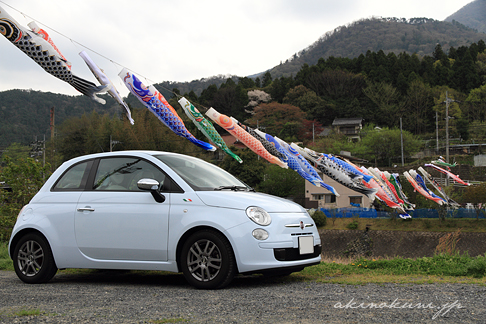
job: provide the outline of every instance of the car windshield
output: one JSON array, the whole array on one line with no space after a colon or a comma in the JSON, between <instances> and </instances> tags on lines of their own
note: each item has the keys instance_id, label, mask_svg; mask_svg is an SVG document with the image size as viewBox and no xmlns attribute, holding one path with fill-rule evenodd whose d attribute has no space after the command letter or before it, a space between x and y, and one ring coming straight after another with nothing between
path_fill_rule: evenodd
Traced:
<instances>
[{"instance_id":1,"label":"car windshield","mask_svg":"<svg viewBox=\"0 0 486 324\"><path fill-rule=\"evenodd\" d=\"M239 190L252 191L253 189L226 171L212 164L196 158L188 156L170 155L156 155L155 157L159 159L173 170L196 191L223 190Z\"/></svg>"}]
</instances>

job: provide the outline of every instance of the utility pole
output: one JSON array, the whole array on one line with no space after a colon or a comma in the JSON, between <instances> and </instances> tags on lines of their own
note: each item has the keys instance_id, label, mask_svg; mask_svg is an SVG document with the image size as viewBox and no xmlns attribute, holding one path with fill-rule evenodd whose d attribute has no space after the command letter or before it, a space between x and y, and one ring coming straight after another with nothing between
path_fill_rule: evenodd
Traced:
<instances>
[{"instance_id":1,"label":"utility pole","mask_svg":"<svg viewBox=\"0 0 486 324\"><path fill-rule=\"evenodd\" d=\"M45 135L44 133L43 148L43 167L45 167L46 152L45 145L46 142ZM45 173L43 170L43 180L45 183Z\"/></svg>"},{"instance_id":2,"label":"utility pole","mask_svg":"<svg viewBox=\"0 0 486 324\"><path fill-rule=\"evenodd\" d=\"M449 119L453 117L449 117L448 112L449 114L449 106L451 102L461 102L452 99L448 97L448 93L446 90L446 99L443 103L447 104L446 105L446 118L445 116L446 122L446 162L449 163Z\"/></svg>"},{"instance_id":3,"label":"utility pole","mask_svg":"<svg viewBox=\"0 0 486 324\"><path fill-rule=\"evenodd\" d=\"M449 163L449 127L448 129L449 123L449 114L448 116L450 100L448 97L448 93L446 90L446 101L445 99L446 107L446 147L446 162Z\"/></svg>"},{"instance_id":4,"label":"utility pole","mask_svg":"<svg viewBox=\"0 0 486 324\"><path fill-rule=\"evenodd\" d=\"M438 126L438 113L436 110L436 154L439 154L439 143Z\"/></svg>"},{"instance_id":5,"label":"utility pole","mask_svg":"<svg viewBox=\"0 0 486 324\"><path fill-rule=\"evenodd\" d=\"M403 168L404 165L404 155L403 142L403 138L402 123L402 119L400 116L400 129L401 145L401 162Z\"/></svg>"},{"instance_id":6,"label":"utility pole","mask_svg":"<svg viewBox=\"0 0 486 324\"><path fill-rule=\"evenodd\" d=\"M51 137L51 141L55 140L54 139L55 131L55 108L53 107L51 107L50 112L50 123Z\"/></svg>"},{"instance_id":7,"label":"utility pole","mask_svg":"<svg viewBox=\"0 0 486 324\"><path fill-rule=\"evenodd\" d=\"M315 141L315 134L314 121L313 123L313 129L312 127L313 135L313 144Z\"/></svg>"}]
</instances>

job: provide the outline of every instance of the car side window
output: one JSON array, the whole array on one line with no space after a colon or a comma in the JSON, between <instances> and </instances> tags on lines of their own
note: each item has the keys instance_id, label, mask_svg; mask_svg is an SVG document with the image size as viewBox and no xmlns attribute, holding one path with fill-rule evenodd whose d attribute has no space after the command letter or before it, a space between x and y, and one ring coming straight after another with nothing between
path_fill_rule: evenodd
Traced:
<instances>
[{"instance_id":1,"label":"car side window","mask_svg":"<svg viewBox=\"0 0 486 324\"><path fill-rule=\"evenodd\" d=\"M81 163L75 165L65 172L61 177L56 183L53 188L53 190L60 191L64 191L77 190L84 189L86 182L87 174L88 176L87 170L89 170L88 166L91 166L92 161L89 161Z\"/></svg>"},{"instance_id":2,"label":"car side window","mask_svg":"<svg viewBox=\"0 0 486 324\"><path fill-rule=\"evenodd\" d=\"M154 179L158 181L163 186L166 177L164 173L155 166L148 162L140 158L120 157L113 158L105 158L100 160L96 173L93 188L94 190L107 191L142 191L137 187L137 182L143 178Z\"/></svg>"}]
</instances>

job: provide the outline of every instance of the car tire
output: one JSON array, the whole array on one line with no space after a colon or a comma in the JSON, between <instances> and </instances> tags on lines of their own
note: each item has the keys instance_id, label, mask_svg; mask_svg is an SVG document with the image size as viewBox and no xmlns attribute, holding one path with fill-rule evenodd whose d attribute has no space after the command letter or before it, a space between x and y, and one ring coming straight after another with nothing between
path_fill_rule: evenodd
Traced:
<instances>
[{"instance_id":1,"label":"car tire","mask_svg":"<svg viewBox=\"0 0 486 324\"><path fill-rule=\"evenodd\" d=\"M214 289L223 288L231 282L236 274L236 264L234 254L231 245L224 235L218 232L211 230L201 230L191 235L185 242L182 248L181 257L181 262L182 271L186 279L190 284L199 289Z\"/></svg>"},{"instance_id":2,"label":"car tire","mask_svg":"<svg viewBox=\"0 0 486 324\"><path fill-rule=\"evenodd\" d=\"M55 275L58 270L56 266L50 246L44 237L36 233L31 233L22 237L16 244L13 255L13 263L16 274L23 282L34 284L47 282Z\"/></svg>"}]
</instances>

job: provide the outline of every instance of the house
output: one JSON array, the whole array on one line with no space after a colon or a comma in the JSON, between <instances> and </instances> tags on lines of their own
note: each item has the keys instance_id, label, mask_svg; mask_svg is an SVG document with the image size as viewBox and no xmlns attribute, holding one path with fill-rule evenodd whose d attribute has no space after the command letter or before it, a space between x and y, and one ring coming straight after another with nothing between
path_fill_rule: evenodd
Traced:
<instances>
[{"instance_id":1,"label":"house","mask_svg":"<svg viewBox=\"0 0 486 324\"><path fill-rule=\"evenodd\" d=\"M333 120L332 126L334 131L339 134L343 134L347 136L351 141L359 141L360 139L359 134L362 128L364 119L360 117L361 118L337 118Z\"/></svg>"},{"instance_id":2,"label":"house","mask_svg":"<svg viewBox=\"0 0 486 324\"><path fill-rule=\"evenodd\" d=\"M355 207L372 208L372 202L367 196L353 190L322 174L322 178L325 183L331 186L339 193L339 197L333 194L325 188L315 186L307 180L305 182L305 208L334 208Z\"/></svg>"},{"instance_id":3,"label":"house","mask_svg":"<svg viewBox=\"0 0 486 324\"><path fill-rule=\"evenodd\" d=\"M228 147L245 148L246 148L246 146L232 135L228 133L229 134L224 134L220 136ZM225 155L224 151L217 149L214 153L214 157L216 160L221 161L224 159Z\"/></svg>"}]
</instances>

